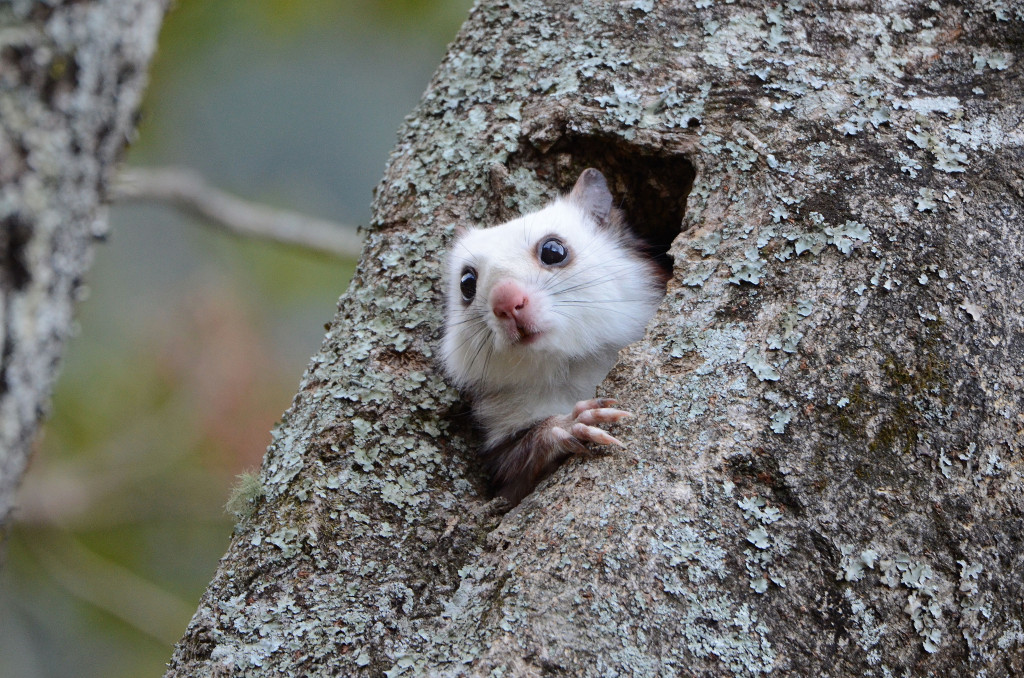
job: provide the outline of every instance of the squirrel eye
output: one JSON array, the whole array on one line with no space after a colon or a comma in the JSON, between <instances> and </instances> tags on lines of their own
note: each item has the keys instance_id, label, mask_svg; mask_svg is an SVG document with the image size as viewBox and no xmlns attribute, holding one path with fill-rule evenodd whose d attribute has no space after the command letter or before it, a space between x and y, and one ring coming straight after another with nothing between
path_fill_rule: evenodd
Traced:
<instances>
[{"instance_id":1,"label":"squirrel eye","mask_svg":"<svg viewBox=\"0 0 1024 678\"><path fill-rule=\"evenodd\" d=\"M460 280L460 290L464 301L468 302L472 301L475 296L476 292L477 272L473 269L468 267L463 270Z\"/></svg>"},{"instance_id":2,"label":"squirrel eye","mask_svg":"<svg viewBox=\"0 0 1024 678\"><path fill-rule=\"evenodd\" d=\"M552 238L543 242L540 248L539 257L542 262L547 265L555 265L564 262L568 255L568 250L560 240Z\"/></svg>"}]
</instances>

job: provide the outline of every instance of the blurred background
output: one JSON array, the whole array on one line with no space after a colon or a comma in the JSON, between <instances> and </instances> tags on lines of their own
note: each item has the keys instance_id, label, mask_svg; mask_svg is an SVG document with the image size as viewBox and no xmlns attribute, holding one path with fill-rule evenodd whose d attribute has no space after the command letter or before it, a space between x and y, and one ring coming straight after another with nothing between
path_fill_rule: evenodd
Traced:
<instances>
[{"instance_id":1,"label":"blurred background","mask_svg":"<svg viewBox=\"0 0 1024 678\"><path fill-rule=\"evenodd\" d=\"M289 404L308 359L317 348L356 263L276 245L233 238L161 205L114 205L109 241L100 246L88 282L89 296L79 307L79 333L68 345L51 412L21 490L16 522L0 561L0 678L160 676L229 542L233 520L223 509L237 474L259 467L272 427ZM213 185L244 198L352 225L368 223L371 197L404 116L411 112L470 7L469 0L179 0L166 19L137 138L125 161L132 166L182 165L201 172Z\"/></svg>"}]
</instances>

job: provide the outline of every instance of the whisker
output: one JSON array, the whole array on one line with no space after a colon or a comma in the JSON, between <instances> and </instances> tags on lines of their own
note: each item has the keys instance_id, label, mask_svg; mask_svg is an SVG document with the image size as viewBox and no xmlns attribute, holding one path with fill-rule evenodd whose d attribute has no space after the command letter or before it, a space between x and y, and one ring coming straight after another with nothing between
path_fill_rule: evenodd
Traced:
<instances>
[{"instance_id":1,"label":"whisker","mask_svg":"<svg viewBox=\"0 0 1024 678\"><path fill-rule=\"evenodd\" d=\"M482 334L488 330L486 323L482 323L481 327L475 330L470 332L468 336L453 350L453 354L459 352L467 344L474 341Z\"/></svg>"},{"instance_id":2,"label":"whisker","mask_svg":"<svg viewBox=\"0 0 1024 678\"><path fill-rule=\"evenodd\" d=\"M649 301L649 299L640 298L638 299L604 299L596 301L592 301L579 299L575 299L559 300L553 303L553 305L573 304L580 305L599 305L606 304L629 303L643 303Z\"/></svg>"},{"instance_id":3,"label":"whisker","mask_svg":"<svg viewBox=\"0 0 1024 678\"><path fill-rule=\"evenodd\" d=\"M607 264L601 268L602 273L609 272L619 272L635 266L636 262L628 261L620 261ZM578 276L593 272L593 269L579 267L572 270L572 274L568 276L562 275L553 275L552 279L564 282L568 281ZM562 272L571 269L561 269Z\"/></svg>"},{"instance_id":4,"label":"whisker","mask_svg":"<svg viewBox=\"0 0 1024 678\"><path fill-rule=\"evenodd\" d=\"M620 270L613 269L602 273L602 275L593 279L580 282L574 285L553 290L549 290L550 294L555 295L560 295L582 289L598 286L615 279L619 277Z\"/></svg>"},{"instance_id":5,"label":"whisker","mask_svg":"<svg viewBox=\"0 0 1024 678\"><path fill-rule=\"evenodd\" d=\"M475 365L476 361L484 347L490 345L490 342L485 341L481 341L469 362L470 372ZM485 366L487 363L487 359L485 359Z\"/></svg>"},{"instance_id":6,"label":"whisker","mask_svg":"<svg viewBox=\"0 0 1024 678\"><path fill-rule=\"evenodd\" d=\"M476 322L487 323L479 314L475 314L462 320L448 324L447 327L451 328L460 326L467 323L472 322Z\"/></svg>"},{"instance_id":7,"label":"whisker","mask_svg":"<svg viewBox=\"0 0 1024 678\"><path fill-rule=\"evenodd\" d=\"M636 314L619 309L602 307L584 303L579 303L577 304L561 304L561 306L579 307L583 307L593 311L599 311L603 313L614 313L624 317L635 318Z\"/></svg>"}]
</instances>

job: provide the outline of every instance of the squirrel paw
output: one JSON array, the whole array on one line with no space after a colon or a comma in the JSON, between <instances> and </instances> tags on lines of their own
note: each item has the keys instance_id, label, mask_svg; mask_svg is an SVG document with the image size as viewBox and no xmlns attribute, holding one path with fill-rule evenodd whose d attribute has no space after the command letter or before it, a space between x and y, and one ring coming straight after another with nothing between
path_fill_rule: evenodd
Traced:
<instances>
[{"instance_id":1,"label":"squirrel paw","mask_svg":"<svg viewBox=\"0 0 1024 678\"><path fill-rule=\"evenodd\" d=\"M603 424L612 424L633 415L630 412L613 408L618 402L611 398L596 398L589 400L577 402L573 409L572 413L559 428L572 437L583 442L589 442L599 445L615 445L619 447L625 447L621 442L596 425Z\"/></svg>"}]
</instances>

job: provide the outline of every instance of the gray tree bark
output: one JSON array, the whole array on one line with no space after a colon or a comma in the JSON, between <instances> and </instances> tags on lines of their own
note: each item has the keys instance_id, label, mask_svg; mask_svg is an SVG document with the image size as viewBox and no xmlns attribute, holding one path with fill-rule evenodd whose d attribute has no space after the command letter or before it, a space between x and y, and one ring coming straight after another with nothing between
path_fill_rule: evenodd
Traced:
<instances>
[{"instance_id":1,"label":"gray tree bark","mask_svg":"<svg viewBox=\"0 0 1024 678\"><path fill-rule=\"evenodd\" d=\"M46 409L66 339L72 331L73 307L90 263L94 242L106 232L106 215L102 205L116 161L134 130L135 116L167 0L95 0L63 3L38 0L6 0L0 4L0 348L0 528L8 518L37 426Z\"/></svg>"},{"instance_id":2,"label":"gray tree bark","mask_svg":"<svg viewBox=\"0 0 1024 678\"><path fill-rule=\"evenodd\" d=\"M1022 56L1024 9L1011 2L748 2L517 0L478 3L402 133L374 202L375 217L357 274L268 451L245 517L173 658L168 675L657 675L1002 676L1024 674L1024 497L1022 493L1024 234ZM605 171L631 217L655 238L673 238L674 278L645 339L626 349L603 389L638 415L615 433L630 449L565 465L512 512L488 501L465 408L434 365L443 308L439 280L443 248L456 224L494 222L540 205L589 165Z\"/></svg>"}]
</instances>

